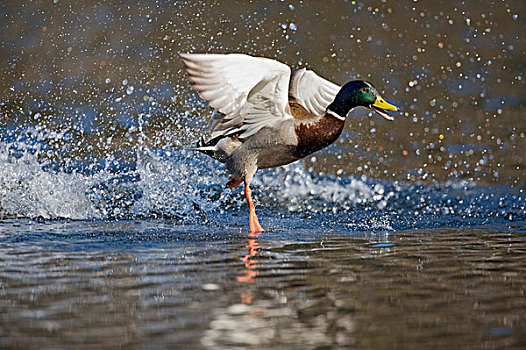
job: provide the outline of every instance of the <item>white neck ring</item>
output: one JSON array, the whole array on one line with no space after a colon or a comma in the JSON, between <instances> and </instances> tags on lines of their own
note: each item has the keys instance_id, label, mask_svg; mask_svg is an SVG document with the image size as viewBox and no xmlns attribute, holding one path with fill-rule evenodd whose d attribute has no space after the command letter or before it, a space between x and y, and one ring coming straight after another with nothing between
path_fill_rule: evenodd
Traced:
<instances>
[{"instance_id":1,"label":"white neck ring","mask_svg":"<svg viewBox=\"0 0 526 350\"><path fill-rule=\"evenodd\" d=\"M326 113L329 114L342 121L345 121L345 118L330 110L327 110Z\"/></svg>"}]
</instances>

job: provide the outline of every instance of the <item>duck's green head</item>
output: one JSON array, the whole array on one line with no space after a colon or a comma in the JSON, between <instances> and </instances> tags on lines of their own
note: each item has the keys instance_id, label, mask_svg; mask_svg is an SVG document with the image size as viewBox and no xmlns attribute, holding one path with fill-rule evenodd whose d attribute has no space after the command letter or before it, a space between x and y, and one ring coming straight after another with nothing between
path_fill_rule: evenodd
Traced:
<instances>
[{"instance_id":1,"label":"duck's green head","mask_svg":"<svg viewBox=\"0 0 526 350\"><path fill-rule=\"evenodd\" d=\"M367 107L377 113L384 118L391 121L395 119L387 113L386 110L394 111L398 111L399 107L386 101L378 92L376 88L370 83L360 80L358 80L349 82L343 86L332 103L328 106L327 110L337 113L340 117L345 117L349 111L356 107L361 106Z\"/></svg>"}]
</instances>

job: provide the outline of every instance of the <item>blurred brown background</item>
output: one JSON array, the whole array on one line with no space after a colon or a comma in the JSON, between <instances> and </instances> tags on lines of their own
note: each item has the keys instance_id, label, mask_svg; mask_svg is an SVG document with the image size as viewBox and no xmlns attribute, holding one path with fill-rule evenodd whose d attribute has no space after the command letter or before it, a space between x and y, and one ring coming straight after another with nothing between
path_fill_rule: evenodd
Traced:
<instances>
[{"instance_id":1,"label":"blurred brown background","mask_svg":"<svg viewBox=\"0 0 526 350\"><path fill-rule=\"evenodd\" d=\"M13 1L0 3L0 140L4 143L17 139L30 127L63 132L65 137L40 137L52 145L43 157L59 161L70 158L82 159L108 156L133 157L133 147L140 141L154 148L175 148L193 143L199 131L207 128L211 112L190 89L177 56L178 52L239 52L279 59L295 68L307 67L340 84L356 78L369 80L390 100L401 106L403 111L392 124L361 109L352 112L343 135L336 145L305 161L307 166L321 171L364 175L392 180L441 182L453 179L472 179L482 184L507 184L522 190L525 184L526 148L525 39L525 1L364 1L141 1Z\"/></svg>"}]
</instances>

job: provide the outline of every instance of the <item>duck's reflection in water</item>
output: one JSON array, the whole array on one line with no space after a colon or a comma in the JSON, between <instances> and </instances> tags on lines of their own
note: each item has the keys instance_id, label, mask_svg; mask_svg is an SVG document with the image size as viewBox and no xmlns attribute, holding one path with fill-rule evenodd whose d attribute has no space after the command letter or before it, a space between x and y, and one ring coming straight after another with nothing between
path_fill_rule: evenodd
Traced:
<instances>
[{"instance_id":1,"label":"duck's reflection in water","mask_svg":"<svg viewBox=\"0 0 526 350\"><path fill-rule=\"evenodd\" d=\"M258 254L267 253L269 248L264 246L266 240L258 240L258 236L252 235L247 238L245 249L239 256L244 265L236 277L240 290L240 298L235 302L213 310L213 317L200 342L204 348L223 349L230 349L234 347L252 348L256 346L264 348L272 344L277 343L289 345L293 348L299 344L315 344L330 345L331 341L327 335L330 325L325 315L319 315L314 320L305 320L305 316L299 313L296 307L307 310L312 303L304 304L300 302L289 303L288 299L281 289L275 289L266 284L269 278L267 274L273 263L260 255L258 260Z\"/></svg>"},{"instance_id":2,"label":"duck's reflection in water","mask_svg":"<svg viewBox=\"0 0 526 350\"><path fill-rule=\"evenodd\" d=\"M241 260L244 262L246 269L243 270L242 275L237 277L237 281L243 283L253 283L258 275L258 262L257 257L258 251L261 247L258 242L257 238L260 234L252 234L247 241L248 253L242 256Z\"/></svg>"},{"instance_id":3,"label":"duck's reflection in water","mask_svg":"<svg viewBox=\"0 0 526 350\"><path fill-rule=\"evenodd\" d=\"M252 233L247 240L246 248L248 248L248 253L242 256L241 259L244 262L245 268L242 272L242 275L237 277L237 281L241 283L248 283L250 284L255 282L256 278L259 274L258 267L258 262L257 257L258 251L261 247L257 240L259 233ZM252 304L252 294L250 289L247 289L247 291L241 293L241 303L247 305Z\"/></svg>"}]
</instances>

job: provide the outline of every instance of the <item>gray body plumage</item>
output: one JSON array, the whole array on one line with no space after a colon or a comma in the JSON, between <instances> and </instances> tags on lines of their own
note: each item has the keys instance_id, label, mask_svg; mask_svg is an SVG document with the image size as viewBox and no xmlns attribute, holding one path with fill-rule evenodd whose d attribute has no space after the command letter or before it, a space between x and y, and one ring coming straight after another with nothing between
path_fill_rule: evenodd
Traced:
<instances>
[{"instance_id":1,"label":"gray body plumage","mask_svg":"<svg viewBox=\"0 0 526 350\"><path fill-rule=\"evenodd\" d=\"M265 127L259 130L259 132L241 143L237 137L228 137L221 140L217 145L217 151L214 152L214 158L225 163L228 170L235 178L242 178L249 183L257 169L275 167L291 163L299 159L295 154L298 140L297 136L294 132L294 120L285 120L282 128L269 128Z\"/></svg>"}]
</instances>

